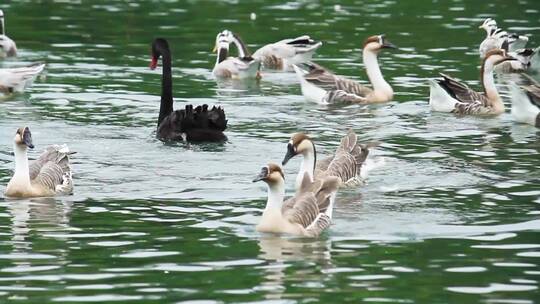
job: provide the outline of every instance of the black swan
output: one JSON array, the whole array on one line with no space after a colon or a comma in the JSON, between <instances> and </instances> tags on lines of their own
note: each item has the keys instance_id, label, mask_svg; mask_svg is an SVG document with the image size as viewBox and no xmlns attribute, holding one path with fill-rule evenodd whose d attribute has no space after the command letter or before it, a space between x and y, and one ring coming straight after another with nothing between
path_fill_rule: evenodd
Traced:
<instances>
[{"instance_id":1,"label":"black swan","mask_svg":"<svg viewBox=\"0 0 540 304\"><path fill-rule=\"evenodd\" d=\"M150 66L152 70L156 68L159 58L162 57L163 70L162 75L162 86L160 112L158 120L157 137L162 140L170 141L179 140L195 142L210 141L225 141L227 138L223 133L227 126L227 122L224 110L220 107L213 106L210 110L206 104L200 106L186 105L184 109L173 111L171 63L171 56L169 46L167 40L162 38L156 38L152 44L152 58Z\"/></svg>"}]
</instances>

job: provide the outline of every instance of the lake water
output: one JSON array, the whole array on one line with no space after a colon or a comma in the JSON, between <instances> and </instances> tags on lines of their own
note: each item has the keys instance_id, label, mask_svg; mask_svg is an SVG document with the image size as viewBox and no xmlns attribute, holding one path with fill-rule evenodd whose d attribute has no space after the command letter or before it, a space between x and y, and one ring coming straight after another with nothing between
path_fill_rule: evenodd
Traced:
<instances>
[{"instance_id":1,"label":"lake water","mask_svg":"<svg viewBox=\"0 0 540 304\"><path fill-rule=\"evenodd\" d=\"M540 145L538 128L512 122L506 98L507 113L495 118L460 117L429 112L427 79L443 71L479 88L477 47L486 34L477 28L486 17L494 17L503 28L530 34L529 46L540 45L540 1L534 0L342 1L340 7L308 1L3 1L7 33L18 43L19 57L0 62L3 67L38 61L47 62L46 71L27 92L0 100L0 193L4 191L13 171L12 139L17 127L30 126L36 147L29 157L35 158L47 145L65 143L78 152L73 158L75 193L70 197L20 200L0 199L0 303L90 302L155 303L199 302L334 303L538 303L540 299ZM339 191L332 227L317 240L259 234L254 229L266 201L265 184L250 181L268 161L280 162L286 151L286 143L292 132L305 131L315 138L319 153L331 154L348 128L354 128L361 140L382 142L373 152L371 161L380 165L372 171L365 186ZM261 82L216 83L210 74L216 58L211 52L216 34L225 28L238 32L253 50L266 43L306 34L324 42L315 59L340 74L366 81L360 53L363 40L370 35L383 33L401 49L380 53L383 73L396 92L394 101L381 105L321 106L305 102L294 74L264 72ZM160 98L160 70L149 71L150 43L157 36L168 37L173 56L174 92L177 109L185 103L223 104L229 120L227 144L164 144L154 137ZM285 168L287 184L290 193L300 161L297 157ZM497 80L503 94L507 97L507 78L520 81L520 75ZM248 17L254 11L258 17L253 21Z\"/></svg>"}]
</instances>

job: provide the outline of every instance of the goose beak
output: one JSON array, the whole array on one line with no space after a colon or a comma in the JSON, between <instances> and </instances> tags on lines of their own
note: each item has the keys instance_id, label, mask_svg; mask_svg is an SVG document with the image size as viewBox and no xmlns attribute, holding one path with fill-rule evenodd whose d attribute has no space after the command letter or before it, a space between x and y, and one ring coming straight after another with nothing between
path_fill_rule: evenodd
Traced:
<instances>
[{"instance_id":1,"label":"goose beak","mask_svg":"<svg viewBox=\"0 0 540 304\"><path fill-rule=\"evenodd\" d=\"M398 47L392 43L388 41L385 40L382 46L382 48L386 48L397 49Z\"/></svg>"},{"instance_id":2,"label":"goose beak","mask_svg":"<svg viewBox=\"0 0 540 304\"><path fill-rule=\"evenodd\" d=\"M213 47L212 53L216 53L217 51L217 44L215 44L214 49Z\"/></svg>"},{"instance_id":3,"label":"goose beak","mask_svg":"<svg viewBox=\"0 0 540 304\"><path fill-rule=\"evenodd\" d=\"M288 145L287 152L282 162L282 166L285 166L291 158L293 158L296 154L293 148L292 149L292 145Z\"/></svg>"},{"instance_id":4,"label":"goose beak","mask_svg":"<svg viewBox=\"0 0 540 304\"><path fill-rule=\"evenodd\" d=\"M26 128L23 134L23 142L28 148L33 149L34 147L32 139L31 134L28 128Z\"/></svg>"},{"instance_id":5,"label":"goose beak","mask_svg":"<svg viewBox=\"0 0 540 304\"><path fill-rule=\"evenodd\" d=\"M265 171L261 171L261 173L255 177L252 181L253 182L257 182L263 180L267 177Z\"/></svg>"}]
</instances>

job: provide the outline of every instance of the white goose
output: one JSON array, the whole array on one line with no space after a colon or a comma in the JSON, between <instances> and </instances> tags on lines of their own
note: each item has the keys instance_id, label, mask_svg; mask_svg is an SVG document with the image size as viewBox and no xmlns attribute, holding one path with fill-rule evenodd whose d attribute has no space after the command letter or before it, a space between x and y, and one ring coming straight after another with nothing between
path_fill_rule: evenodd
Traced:
<instances>
[{"instance_id":1,"label":"white goose","mask_svg":"<svg viewBox=\"0 0 540 304\"><path fill-rule=\"evenodd\" d=\"M243 56L242 54L238 57L229 57L229 45L232 41L233 33L227 30L225 30L216 36L216 42L214 51L217 51L217 56L216 63L213 70L213 75L218 78L223 78L242 79L251 78L260 79L260 61L254 59L248 54Z\"/></svg>"},{"instance_id":2,"label":"white goose","mask_svg":"<svg viewBox=\"0 0 540 304\"><path fill-rule=\"evenodd\" d=\"M432 111L447 112L462 114L491 115L497 115L504 112L504 105L495 85L493 73L494 66L508 60L514 60L514 58L507 55L503 49L493 50L488 52L483 62L480 74L482 85L485 91L481 93L472 90L466 85L444 74L439 74L444 78L440 80L429 79L430 89L430 96L429 103Z\"/></svg>"},{"instance_id":3,"label":"white goose","mask_svg":"<svg viewBox=\"0 0 540 304\"><path fill-rule=\"evenodd\" d=\"M305 64L309 70L302 69L296 65L293 66L301 83L301 89L304 96L307 100L323 104L342 103L373 103L390 101L393 97L393 89L385 80L382 75L377 58L378 53L384 48L397 48L386 39L384 35L370 36L364 43L363 54L363 60L368 77L374 89L372 89L352 80L334 74L320 65L314 64Z\"/></svg>"},{"instance_id":4,"label":"white goose","mask_svg":"<svg viewBox=\"0 0 540 304\"><path fill-rule=\"evenodd\" d=\"M317 49L322 46L322 42L318 42L312 39L307 34L293 39L285 39L262 47L253 53L252 57L260 61L265 69L272 69L276 70L289 71L293 69L292 65L309 62ZM233 40L240 53L240 57L250 56L246 46L237 34L233 33Z\"/></svg>"},{"instance_id":5,"label":"white goose","mask_svg":"<svg viewBox=\"0 0 540 304\"><path fill-rule=\"evenodd\" d=\"M330 200L337 190L339 182L337 178L331 177L311 183L308 176L306 175L300 191L295 196L284 201L285 187L283 170L276 164L271 163L261 169L260 173L252 182L263 181L268 185L268 199L260 221L256 228L258 232L280 233L284 233L310 237L316 237L327 228L331 225L332 207Z\"/></svg>"},{"instance_id":6,"label":"white goose","mask_svg":"<svg viewBox=\"0 0 540 304\"><path fill-rule=\"evenodd\" d=\"M496 49L502 48L502 45L506 38L508 39L508 50L511 52L519 50L524 48L528 41L528 37L520 35L513 33L508 33L502 29L497 27L497 24L495 20L491 18L487 18L479 27L485 30L487 34L486 38L484 40L480 45L479 49L480 57L484 58L488 51Z\"/></svg>"},{"instance_id":7,"label":"white goose","mask_svg":"<svg viewBox=\"0 0 540 304\"><path fill-rule=\"evenodd\" d=\"M497 73L520 73L532 69L537 59L537 55L540 50L540 46L535 49L527 48L511 52L508 52L508 55L516 59L504 62L495 66L494 71ZM503 48L507 45L503 44Z\"/></svg>"},{"instance_id":8,"label":"white goose","mask_svg":"<svg viewBox=\"0 0 540 304\"><path fill-rule=\"evenodd\" d=\"M28 127L18 129L14 138L15 171L5 190L5 195L9 197L45 197L72 194L73 188L72 173L69 162L69 155L74 153L69 151L68 147L55 145L47 147L40 157L29 165L27 154L27 148L34 149L31 133Z\"/></svg>"},{"instance_id":9,"label":"white goose","mask_svg":"<svg viewBox=\"0 0 540 304\"><path fill-rule=\"evenodd\" d=\"M282 163L284 165L292 158L297 155L302 155L303 159L300 169L296 178L295 189L299 191L305 174L313 181L330 176L339 177L340 186L356 185L361 175L361 170L369 153L369 146L358 143L357 136L351 128L346 135L342 139L340 145L336 150L335 154L321 161L317 161L317 155L314 142L305 133L297 133L292 136L287 145L287 152Z\"/></svg>"},{"instance_id":10,"label":"white goose","mask_svg":"<svg viewBox=\"0 0 540 304\"><path fill-rule=\"evenodd\" d=\"M15 42L7 36L5 34L5 25L4 14L2 10L0 10L0 56L3 57L9 57L16 56L17 54L17 48Z\"/></svg>"},{"instance_id":11,"label":"white goose","mask_svg":"<svg viewBox=\"0 0 540 304\"><path fill-rule=\"evenodd\" d=\"M9 94L15 92L22 92L26 88L30 86L36 77L43 69L45 65L37 63L29 66L24 67L10 68L6 68L0 69L0 93Z\"/></svg>"},{"instance_id":12,"label":"white goose","mask_svg":"<svg viewBox=\"0 0 540 304\"><path fill-rule=\"evenodd\" d=\"M510 89L512 104L511 112L514 120L519 122L533 125L540 128L540 83L529 77L533 84L527 86L519 87L514 83L511 84Z\"/></svg>"}]
</instances>

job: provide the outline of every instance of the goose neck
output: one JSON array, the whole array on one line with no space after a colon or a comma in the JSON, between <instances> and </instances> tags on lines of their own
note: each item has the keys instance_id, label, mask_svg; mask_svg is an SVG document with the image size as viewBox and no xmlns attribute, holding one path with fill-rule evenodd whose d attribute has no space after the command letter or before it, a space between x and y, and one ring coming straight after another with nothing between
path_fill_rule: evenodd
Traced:
<instances>
[{"instance_id":1,"label":"goose neck","mask_svg":"<svg viewBox=\"0 0 540 304\"><path fill-rule=\"evenodd\" d=\"M20 145L14 144L15 164L15 169L14 178L29 185L30 184L29 167L27 153L27 148L19 146Z\"/></svg>"},{"instance_id":2,"label":"goose neck","mask_svg":"<svg viewBox=\"0 0 540 304\"><path fill-rule=\"evenodd\" d=\"M393 91L390 85L384 79L378 63L377 53L373 51L368 49L363 49L363 60L366 70L369 79L373 87L374 91L379 92L384 92L382 93L393 95Z\"/></svg>"},{"instance_id":3,"label":"goose neck","mask_svg":"<svg viewBox=\"0 0 540 304\"><path fill-rule=\"evenodd\" d=\"M316 151L313 142L311 142L311 147L302 153L303 157L300 168L299 172L296 179L295 189L298 190L300 189L305 173L307 173L311 181L315 180L314 179L314 172L316 165Z\"/></svg>"},{"instance_id":4,"label":"goose neck","mask_svg":"<svg viewBox=\"0 0 540 304\"><path fill-rule=\"evenodd\" d=\"M281 209L283 205L283 201L285 192L285 187L284 182L285 181L281 180L279 181L268 185L268 196L267 203L265 209L266 210L281 210Z\"/></svg>"},{"instance_id":5,"label":"goose neck","mask_svg":"<svg viewBox=\"0 0 540 304\"><path fill-rule=\"evenodd\" d=\"M238 50L239 54L239 57L243 58L247 57L251 57L251 54L246 45L239 37L235 35L233 39L233 41Z\"/></svg>"},{"instance_id":6,"label":"goose neck","mask_svg":"<svg viewBox=\"0 0 540 304\"><path fill-rule=\"evenodd\" d=\"M485 60L481 70L481 80L484 90L486 97L491 101L500 101L500 97L497 90L494 79L493 70L493 64L489 60Z\"/></svg>"}]
</instances>

